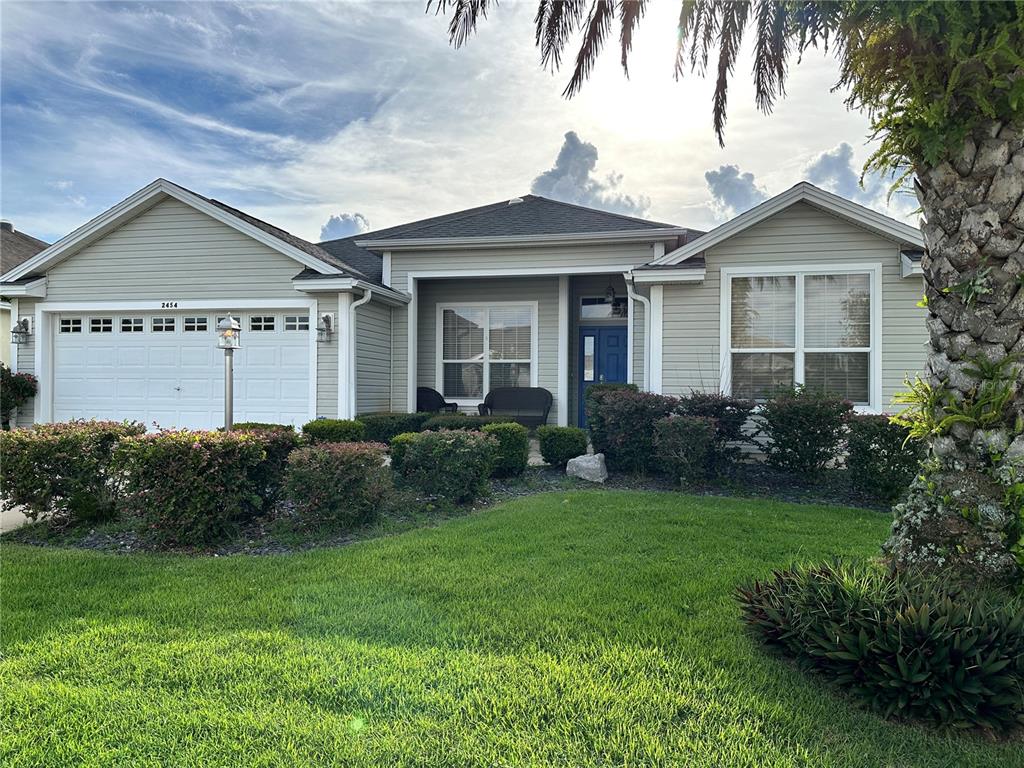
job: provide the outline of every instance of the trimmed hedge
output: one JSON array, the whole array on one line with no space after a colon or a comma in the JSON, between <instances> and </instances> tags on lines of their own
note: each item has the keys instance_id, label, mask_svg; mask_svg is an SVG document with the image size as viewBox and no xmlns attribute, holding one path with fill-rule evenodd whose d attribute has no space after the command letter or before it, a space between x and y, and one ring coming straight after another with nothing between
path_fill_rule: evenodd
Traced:
<instances>
[{"instance_id":1,"label":"trimmed hedge","mask_svg":"<svg viewBox=\"0 0 1024 768\"><path fill-rule=\"evenodd\" d=\"M419 434L416 432L409 432L394 436L390 442L391 467L394 472L400 474L404 457L409 446L415 441Z\"/></svg>"},{"instance_id":2,"label":"trimmed hedge","mask_svg":"<svg viewBox=\"0 0 1024 768\"><path fill-rule=\"evenodd\" d=\"M258 512L262 506L257 470L267 457L262 442L256 434L243 432L164 431L157 433L123 438L114 450L112 466L117 473L122 492L121 510L161 544L170 546L201 544L228 536L234 532L240 522Z\"/></svg>"},{"instance_id":3,"label":"trimmed hedge","mask_svg":"<svg viewBox=\"0 0 1024 768\"><path fill-rule=\"evenodd\" d=\"M455 430L472 431L479 431L486 425L492 424L515 423L509 417L456 414L444 414L442 415L434 415L425 422L422 427L423 431Z\"/></svg>"},{"instance_id":4,"label":"trimmed hedge","mask_svg":"<svg viewBox=\"0 0 1024 768\"><path fill-rule=\"evenodd\" d=\"M291 425L255 422L245 422L233 425L233 431L251 434L261 442L266 455L265 459L256 467L253 478L263 502L264 509L269 509L280 499L284 481L284 475L290 453L298 447L300 440L298 434Z\"/></svg>"},{"instance_id":5,"label":"trimmed hedge","mask_svg":"<svg viewBox=\"0 0 1024 768\"><path fill-rule=\"evenodd\" d=\"M545 425L537 428L537 433L541 455L548 464L558 467L564 467L570 459L583 455L587 453L588 439L586 431L576 427L562 427Z\"/></svg>"},{"instance_id":6,"label":"trimmed hedge","mask_svg":"<svg viewBox=\"0 0 1024 768\"><path fill-rule=\"evenodd\" d=\"M682 486L699 484L707 479L709 471L708 457L712 452L715 441L716 425L714 420L706 417L675 415L658 420L655 425L654 443L661 469Z\"/></svg>"},{"instance_id":7,"label":"trimmed hedge","mask_svg":"<svg viewBox=\"0 0 1024 768\"><path fill-rule=\"evenodd\" d=\"M920 443L908 440L908 429L892 422L887 415L858 415L848 419L847 454L846 465L852 485L857 490L886 502L894 502L904 494L917 473L926 452Z\"/></svg>"},{"instance_id":8,"label":"trimmed hedge","mask_svg":"<svg viewBox=\"0 0 1024 768\"><path fill-rule=\"evenodd\" d=\"M1024 719L1024 604L1004 596L988 600L943 583L923 581L906 574L898 576L871 566L837 563L777 570L770 579L739 588L737 595L746 624L766 644L774 646L837 685L868 708L881 714L958 727L981 727L1003 733L1019 728Z\"/></svg>"},{"instance_id":9,"label":"trimmed hedge","mask_svg":"<svg viewBox=\"0 0 1024 768\"><path fill-rule=\"evenodd\" d=\"M713 439L707 450L707 467L709 476L717 476L727 474L738 462L742 454L741 444L751 442L744 429L750 420L756 405L753 401L742 399L720 394L693 391L679 400L678 413L685 416L700 417L711 419L714 423L714 432Z\"/></svg>"},{"instance_id":10,"label":"trimmed hedge","mask_svg":"<svg viewBox=\"0 0 1024 768\"><path fill-rule=\"evenodd\" d=\"M488 489L488 480L494 468L496 443L495 439L482 433L462 430L423 431L408 441L399 463L399 475L405 483L430 496L441 497L457 503L467 503L485 494Z\"/></svg>"},{"instance_id":11,"label":"trimmed hedge","mask_svg":"<svg viewBox=\"0 0 1024 768\"><path fill-rule=\"evenodd\" d=\"M491 475L498 477L512 477L521 475L527 467L529 456L529 432L527 428L517 423L497 423L484 426L481 431L495 439L494 464Z\"/></svg>"},{"instance_id":12,"label":"trimmed hedge","mask_svg":"<svg viewBox=\"0 0 1024 768\"><path fill-rule=\"evenodd\" d=\"M7 509L20 506L31 520L52 514L60 522L94 522L112 518L115 513L116 489L112 483L111 462L112 453L119 440L125 437L144 434L145 426L137 422L73 421L65 423L41 424L29 429L17 429L0 433L0 503Z\"/></svg>"},{"instance_id":13,"label":"trimmed hedge","mask_svg":"<svg viewBox=\"0 0 1024 768\"><path fill-rule=\"evenodd\" d=\"M300 518L305 522L353 528L371 522L392 493L391 474L384 465L386 446L379 443L321 443L297 449L288 458L286 474L286 492Z\"/></svg>"},{"instance_id":14,"label":"trimmed hedge","mask_svg":"<svg viewBox=\"0 0 1024 768\"><path fill-rule=\"evenodd\" d=\"M780 393L763 404L755 419L758 424L758 434L769 438L761 446L769 464L781 470L797 474L816 474L838 457L845 434L846 421L852 412L852 403L836 396L815 392L802 386Z\"/></svg>"},{"instance_id":15,"label":"trimmed hedge","mask_svg":"<svg viewBox=\"0 0 1024 768\"><path fill-rule=\"evenodd\" d=\"M365 429L365 439L372 442L389 443L395 436L404 433L421 431L424 423L436 414L428 413L380 412L382 413L371 413L358 416L357 420L363 424Z\"/></svg>"},{"instance_id":16,"label":"trimmed hedge","mask_svg":"<svg viewBox=\"0 0 1024 768\"><path fill-rule=\"evenodd\" d=\"M312 443L327 442L331 443L360 442L365 439L365 427L362 422L355 420L345 420L325 418L319 418L305 424L302 428L303 433Z\"/></svg>"},{"instance_id":17,"label":"trimmed hedge","mask_svg":"<svg viewBox=\"0 0 1024 768\"><path fill-rule=\"evenodd\" d=\"M654 444L655 422L675 412L679 402L677 398L645 392L640 392L630 385L611 388L607 385L597 385L588 390L588 418L591 429L591 439L595 452L604 452L609 468L628 472L643 473L655 468L657 460Z\"/></svg>"}]
</instances>

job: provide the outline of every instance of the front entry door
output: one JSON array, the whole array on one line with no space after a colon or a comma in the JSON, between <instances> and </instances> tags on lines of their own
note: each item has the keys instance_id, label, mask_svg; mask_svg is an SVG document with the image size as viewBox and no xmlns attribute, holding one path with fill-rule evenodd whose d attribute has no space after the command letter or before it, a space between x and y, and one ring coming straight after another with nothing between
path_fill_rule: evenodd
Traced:
<instances>
[{"instance_id":1,"label":"front entry door","mask_svg":"<svg viewBox=\"0 0 1024 768\"><path fill-rule=\"evenodd\" d=\"M627 328L623 326L609 326L605 327L580 327L579 332L579 360L578 375L579 387L578 422L581 427L586 427L585 394L588 387L596 383L625 383L627 379Z\"/></svg>"}]
</instances>

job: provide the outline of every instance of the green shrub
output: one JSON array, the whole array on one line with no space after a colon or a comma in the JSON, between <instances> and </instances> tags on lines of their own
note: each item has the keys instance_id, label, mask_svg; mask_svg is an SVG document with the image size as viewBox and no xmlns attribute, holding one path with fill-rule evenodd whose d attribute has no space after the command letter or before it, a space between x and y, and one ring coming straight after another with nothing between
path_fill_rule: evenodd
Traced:
<instances>
[{"instance_id":1,"label":"green shrub","mask_svg":"<svg viewBox=\"0 0 1024 768\"><path fill-rule=\"evenodd\" d=\"M663 471L684 486L699 484L707 479L709 468L708 456L712 452L715 439L715 420L706 417L674 415L656 421L654 441L657 457Z\"/></svg>"},{"instance_id":2,"label":"green shrub","mask_svg":"<svg viewBox=\"0 0 1024 768\"><path fill-rule=\"evenodd\" d=\"M538 428L537 433L541 455L548 464L558 467L564 467L570 459L583 455L587 453L588 439L586 431L576 427L562 427L546 425Z\"/></svg>"},{"instance_id":3,"label":"green shrub","mask_svg":"<svg viewBox=\"0 0 1024 768\"><path fill-rule=\"evenodd\" d=\"M38 386L37 380L34 375L26 373L14 373L6 364L0 363L0 420L4 429L9 428L10 419L15 409L19 408L36 395ZM7 340L0 339L0 343L6 343Z\"/></svg>"},{"instance_id":4,"label":"green shrub","mask_svg":"<svg viewBox=\"0 0 1024 768\"><path fill-rule=\"evenodd\" d=\"M756 405L753 401L733 397L721 394L692 391L690 394L680 399L678 411L681 415L713 419L715 428L713 440L707 453L709 475L723 475L735 466L742 454L742 445L751 441L745 431L745 427L750 420Z\"/></svg>"},{"instance_id":5,"label":"green shrub","mask_svg":"<svg viewBox=\"0 0 1024 768\"><path fill-rule=\"evenodd\" d=\"M456 503L469 502L486 493L495 460L495 439L478 432L459 430L418 432L408 443L399 463L399 475L405 483L430 496L443 498Z\"/></svg>"},{"instance_id":6,"label":"green shrub","mask_svg":"<svg viewBox=\"0 0 1024 768\"><path fill-rule=\"evenodd\" d=\"M6 508L21 507L30 520L50 515L59 523L96 522L115 516L116 489L111 481L111 455L120 438L145 433L145 425L130 422L74 421L65 423L41 424L29 429L17 429L0 433L0 503Z\"/></svg>"},{"instance_id":7,"label":"green shrub","mask_svg":"<svg viewBox=\"0 0 1024 768\"><path fill-rule=\"evenodd\" d=\"M763 404L755 419L758 425L757 433L769 439L761 446L771 466L791 473L812 474L819 472L839 455L845 432L845 423L852 411L852 403L835 396L815 392L802 387L783 391Z\"/></svg>"},{"instance_id":8,"label":"green shrub","mask_svg":"<svg viewBox=\"0 0 1024 768\"><path fill-rule=\"evenodd\" d=\"M391 468L396 473L401 473L402 462L409 446L415 441L419 434L416 432L409 432L394 436L390 442Z\"/></svg>"},{"instance_id":9,"label":"green shrub","mask_svg":"<svg viewBox=\"0 0 1024 768\"><path fill-rule=\"evenodd\" d=\"M496 423L483 426L481 431L495 439L494 465L492 471L492 475L498 477L512 477L521 475L525 470L528 464L529 454L529 432L527 428L517 423Z\"/></svg>"},{"instance_id":10,"label":"green shrub","mask_svg":"<svg viewBox=\"0 0 1024 768\"><path fill-rule=\"evenodd\" d=\"M262 502L257 481L258 469L267 456L258 435L244 432L202 431L166 431L122 439L115 449L112 466L117 471L122 492L121 509L158 543L167 546L200 544L222 539L234 533L238 524L260 510Z\"/></svg>"},{"instance_id":11,"label":"green shrub","mask_svg":"<svg viewBox=\"0 0 1024 768\"><path fill-rule=\"evenodd\" d=\"M353 420L346 420L323 418L319 418L304 425L301 430L311 443L328 442L332 443L359 442L365 440L365 428L361 421Z\"/></svg>"},{"instance_id":12,"label":"green shrub","mask_svg":"<svg viewBox=\"0 0 1024 768\"><path fill-rule=\"evenodd\" d=\"M251 434L261 442L266 455L265 459L256 467L254 479L265 509L269 509L280 499L284 481L284 475L289 454L299 446L299 435L291 425L254 422L245 422L233 425L233 431Z\"/></svg>"},{"instance_id":13,"label":"green shrub","mask_svg":"<svg viewBox=\"0 0 1024 768\"><path fill-rule=\"evenodd\" d=\"M435 414L428 413L381 412L361 415L356 418L365 426L365 440L376 442L388 443L397 435L404 433L421 431L424 423Z\"/></svg>"},{"instance_id":14,"label":"green shrub","mask_svg":"<svg viewBox=\"0 0 1024 768\"><path fill-rule=\"evenodd\" d=\"M942 583L923 581L908 575L896 576L875 567L839 563L779 570L768 580L739 588L738 595L745 623L766 643L777 647L837 685L871 709L881 714L961 727L978 726L1003 733L1024 723L1024 608L1019 600L981 598Z\"/></svg>"},{"instance_id":15,"label":"green shrub","mask_svg":"<svg viewBox=\"0 0 1024 768\"><path fill-rule=\"evenodd\" d=\"M639 392L639 388L634 384L618 383L598 384L588 386L584 394L584 405L590 442L599 453L602 449L597 446L604 446L607 441L605 436L604 415L602 405L606 397L620 391Z\"/></svg>"},{"instance_id":16,"label":"green shrub","mask_svg":"<svg viewBox=\"0 0 1024 768\"><path fill-rule=\"evenodd\" d=\"M453 414L432 415L423 425L422 431L459 430L479 431L487 424L514 423L510 417L470 415L457 413Z\"/></svg>"},{"instance_id":17,"label":"green shrub","mask_svg":"<svg viewBox=\"0 0 1024 768\"><path fill-rule=\"evenodd\" d=\"M286 474L286 493L303 522L351 528L371 522L383 504L387 502L392 490L390 473L384 465L386 446L379 443L320 443L294 450L288 458Z\"/></svg>"},{"instance_id":18,"label":"green shrub","mask_svg":"<svg viewBox=\"0 0 1024 768\"><path fill-rule=\"evenodd\" d=\"M614 388L605 385L600 389L596 386L588 390L588 418L591 429L591 439L595 452L604 452L609 468L624 471L642 473L654 468L656 463L654 444L655 422L675 412L679 401L673 397L638 391L634 387L618 386Z\"/></svg>"},{"instance_id":19,"label":"green shrub","mask_svg":"<svg viewBox=\"0 0 1024 768\"><path fill-rule=\"evenodd\" d=\"M853 487L861 492L875 497L884 502L894 502L905 493L919 469L925 453L920 442L908 441L908 429L892 422L889 417L882 415L863 415L850 418L848 424L846 467Z\"/></svg>"}]
</instances>

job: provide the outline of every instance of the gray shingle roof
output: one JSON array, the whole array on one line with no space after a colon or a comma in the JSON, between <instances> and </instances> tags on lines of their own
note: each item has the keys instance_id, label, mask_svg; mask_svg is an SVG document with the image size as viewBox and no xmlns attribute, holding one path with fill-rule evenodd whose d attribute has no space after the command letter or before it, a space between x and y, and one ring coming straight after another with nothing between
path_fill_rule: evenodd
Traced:
<instances>
[{"instance_id":1,"label":"gray shingle roof","mask_svg":"<svg viewBox=\"0 0 1024 768\"><path fill-rule=\"evenodd\" d=\"M14 229L7 229L6 222L4 227L0 231L0 274L4 274L18 266L49 246L48 243Z\"/></svg>"}]
</instances>

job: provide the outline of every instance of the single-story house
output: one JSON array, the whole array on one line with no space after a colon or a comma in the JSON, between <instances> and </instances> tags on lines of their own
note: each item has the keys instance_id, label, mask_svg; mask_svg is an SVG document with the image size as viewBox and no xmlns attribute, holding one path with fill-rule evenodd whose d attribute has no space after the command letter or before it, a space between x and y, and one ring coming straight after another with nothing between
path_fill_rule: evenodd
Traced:
<instances>
[{"instance_id":1,"label":"single-story house","mask_svg":"<svg viewBox=\"0 0 1024 768\"><path fill-rule=\"evenodd\" d=\"M46 248L48 244L43 241L15 229L11 221L0 221L0 275L5 274ZM11 339L12 308L10 303L0 294L0 362L9 366L13 360L11 347L2 341Z\"/></svg>"},{"instance_id":2,"label":"single-story house","mask_svg":"<svg viewBox=\"0 0 1024 768\"><path fill-rule=\"evenodd\" d=\"M84 417L136 419L166 427L215 427L222 423L223 355L216 345L216 324L229 314L240 320L242 345L235 355L235 420L302 423L317 416L346 418L366 412L415 410L418 387L431 387L464 410L473 410L495 387L543 387L553 394L549 423L580 424L582 391L594 381L629 381L653 392L684 394L695 388L757 397L781 384L803 383L841 393L866 411L887 411L905 376L924 367L927 340L920 260L924 243L917 229L803 182L707 233L529 195L315 245L236 209L159 179L0 277L0 292L31 331L12 347L15 367L37 374L41 387L32 410L18 414L18 424Z\"/></svg>"}]
</instances>

